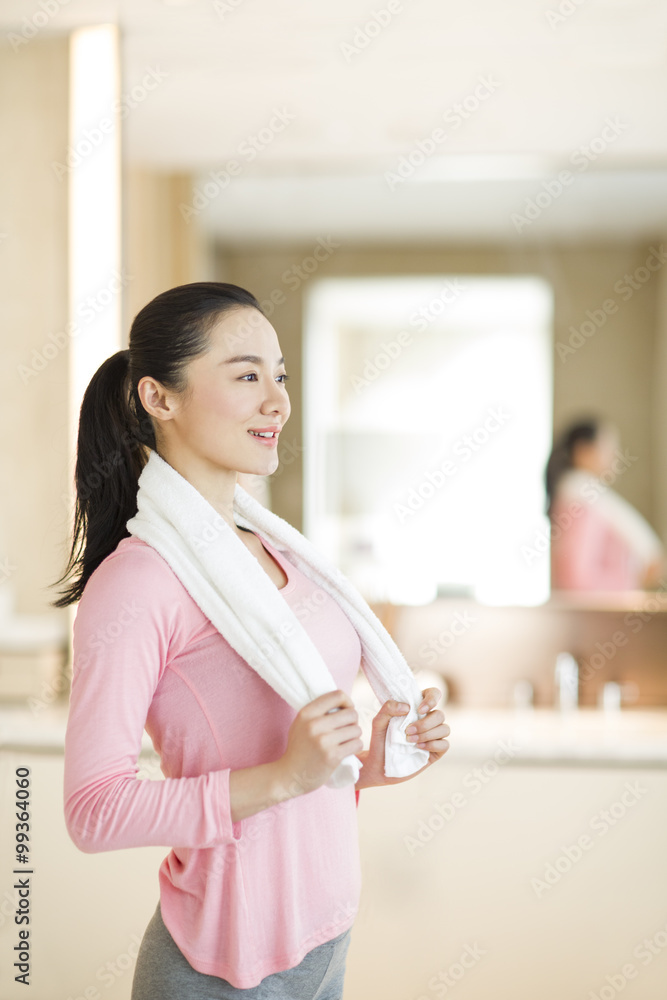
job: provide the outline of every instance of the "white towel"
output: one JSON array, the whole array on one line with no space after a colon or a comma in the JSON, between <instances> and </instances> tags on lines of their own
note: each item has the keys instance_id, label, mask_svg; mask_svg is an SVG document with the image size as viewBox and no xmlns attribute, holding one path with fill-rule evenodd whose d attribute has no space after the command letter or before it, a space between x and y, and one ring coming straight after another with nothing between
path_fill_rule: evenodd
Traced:
<instances>
[{"instance_id":1,"label":"white towel","mask_svg":"<svg viewBox=\"0 0 667 1000\"><path fill-rule=\"evenodd\" d=\"M267 683L297 711L318 696L338 688L324 660L301 623L256 558L217 511L186 479L152 450L138 480L137 514L126 523L129 532L155 548L170 566L192 598L230 645ZM390 720L385 743L385 776L407 777L428 764L429 754L406 739L405 728L420 717L417 710L423 698L414 675L398 647L358 590L302 533L260 503L237 483L233 500L235 524L257 532L338 603L357 632L362 648L361 667L381 704L392 698L410 705L410 712ZM362 763L351 754L342 761L327 783L333 789L357 782Z\"/></svg>"}]
</instances>

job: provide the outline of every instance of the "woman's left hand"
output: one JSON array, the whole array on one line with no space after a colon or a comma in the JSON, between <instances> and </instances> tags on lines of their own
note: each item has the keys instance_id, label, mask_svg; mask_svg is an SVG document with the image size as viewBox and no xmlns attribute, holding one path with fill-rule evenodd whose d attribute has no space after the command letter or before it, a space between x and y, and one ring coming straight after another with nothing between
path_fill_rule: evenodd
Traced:
<instances>
[{"instance_id":1,"label":"woman's left hand","mask_svg":"<svg viewBox=\"0 0 667 1000\"><path fill-rule=\"evenodd\" d=\"M363 764L355 789L367 787L399 783L414 777L441 758L449 748L449 743L446 738L450 733L450 728L444 721L444 713L435 707L442 697L442 693L438 688L433 687L422 690L423 702L418 709L419 714L427 712L425 716L410 725L406 731L408 739L414 734L413 743L429 752L429 761L424 767L410 775L403 777L386 777L384 773L384 764L386 733L391 717L406 715L410 707L395 701L387 701L373 719L370 745L369 749L356 755Z\"/></svg>"}]
</instances>

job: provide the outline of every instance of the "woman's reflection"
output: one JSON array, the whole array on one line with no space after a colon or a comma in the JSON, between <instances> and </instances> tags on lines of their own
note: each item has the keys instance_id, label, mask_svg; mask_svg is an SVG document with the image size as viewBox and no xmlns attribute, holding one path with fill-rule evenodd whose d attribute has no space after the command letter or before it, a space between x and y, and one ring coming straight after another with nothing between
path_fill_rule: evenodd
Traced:
<instances>
[{"instance_id":1,"label":"woman's reflection","mask_svg":"<svg viewBox=\"0 0 667 1000\"><path fill-rule=\"evenodd\" d=\"M632 463L632 457L621 452L618 430L610 421L590 418L574 422L563 431L556 440L546 468L547 512L551 521L551 585L553 589L584 590L631 590L657 587L664 569L664 549L658 536L639 512L610 486Z\"/></svg>"}]
</instances>

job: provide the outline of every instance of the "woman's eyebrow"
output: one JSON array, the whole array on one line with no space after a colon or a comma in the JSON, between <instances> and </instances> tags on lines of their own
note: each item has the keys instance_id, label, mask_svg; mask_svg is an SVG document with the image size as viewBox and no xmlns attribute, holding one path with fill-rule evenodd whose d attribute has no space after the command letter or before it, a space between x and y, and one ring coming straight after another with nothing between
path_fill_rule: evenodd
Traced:
<instances>
[{"instance_id":1,"label":"woman's eyebrow","mask_svg":"<svg viewBox=\"0 0 667 1000\"><path fill-rule=\"evenodd\" d=\"M249 355L238 355L224 360L223 363L228 364L246 362L248 363L263 364L265 360L259 356L247 354ZM284 364L285 360L283 356L277 361L277 365Z\"/></svg>"}]
</instances>

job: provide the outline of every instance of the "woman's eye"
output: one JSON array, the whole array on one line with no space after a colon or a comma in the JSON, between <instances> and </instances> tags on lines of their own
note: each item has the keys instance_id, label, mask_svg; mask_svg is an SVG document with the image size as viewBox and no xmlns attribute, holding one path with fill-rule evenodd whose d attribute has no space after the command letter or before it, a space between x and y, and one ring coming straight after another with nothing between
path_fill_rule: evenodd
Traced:
<instances>
[{"instance_id":1,"label":"woman's eye","mask_svg":"<svg viewBox=\"0 0 667 1000\"><path fill-rule=\"evenodd\" d=\"M241 377L240 376L240 380L254 379L258 378L257 377L256 373L249 373ZM283 384L291 377L285 373L277 377L280 379L284 380Z\"/></svg>"}]
</instances>

